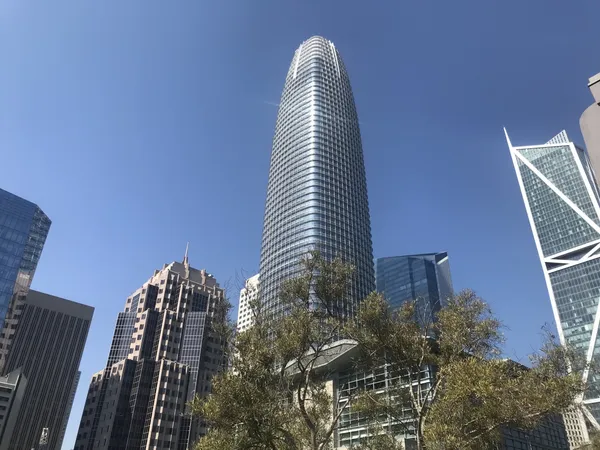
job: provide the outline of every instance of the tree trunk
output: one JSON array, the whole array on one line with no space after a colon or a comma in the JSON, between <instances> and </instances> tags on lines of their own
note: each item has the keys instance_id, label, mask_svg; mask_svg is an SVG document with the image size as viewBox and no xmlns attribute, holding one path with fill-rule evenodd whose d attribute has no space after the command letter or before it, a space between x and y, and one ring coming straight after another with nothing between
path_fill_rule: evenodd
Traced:
<instances>
[{"instance_id":1,"label":"tree trunk","mask_svg":"<svg viewBox=\"0 0 600 450\"><path fill-rule=\"evenodd\" d=\"M424 437L424 433L423 429L424 421L419 418L417 423L416 432L416 450L426 450L425 442Z\"/></svg>"}]
</instances>

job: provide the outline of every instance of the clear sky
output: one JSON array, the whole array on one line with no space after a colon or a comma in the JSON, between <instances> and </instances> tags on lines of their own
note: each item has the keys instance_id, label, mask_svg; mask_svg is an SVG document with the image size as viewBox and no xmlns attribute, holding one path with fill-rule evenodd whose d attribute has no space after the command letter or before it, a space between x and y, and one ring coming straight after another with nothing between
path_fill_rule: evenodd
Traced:
<instances>
[{"instance_id":1,"label":"clear sky","mask_svg":"<svg viewBox=\"0 0 600 450\"><path fill-rule=\"evenodd\" d=\"M515 145L543 143L565 128L573 140L582 143L577 119L592 100L586 80L600 70L598 28L599 0L407 1L301 0L54 1L2 0L0 8L0 187L38 203L54 222L32 287L97 308L81 367L83 372L63 449L72 449L90 376L104 367L116 317L127 297L165 263L182 259L186 242L190 241L190 264L213 273L236 302L239 273L253 274L258 268L269 159L279 97L294 50L305 39L318 33L332 40L339 49L350 74L361 123L376 257L447 250L456 288L471 287L487 300L507 326L506 354L523 359L541 341L540 326L554 321L535 247L502 129L506 125Z\"/></svg>"}]
</instances>

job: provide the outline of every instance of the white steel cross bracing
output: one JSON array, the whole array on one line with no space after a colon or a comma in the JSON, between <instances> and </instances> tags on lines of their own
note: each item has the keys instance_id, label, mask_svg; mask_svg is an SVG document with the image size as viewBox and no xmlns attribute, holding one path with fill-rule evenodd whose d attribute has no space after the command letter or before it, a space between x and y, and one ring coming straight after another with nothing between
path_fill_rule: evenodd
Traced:
<instances>
[{"instance_id":1,"label":"white steel cross bracing","mask_svg":"<svg viewBox=\"0 0 600 450\"><path fill-rule=\"evenodd\" d=\"M505 128L505 133L522 195L536 244L549 294L561 343L565 344L565 338L549 274L589 261L600 258L600 226L586 214L545 176L527 159L518 151L533 147L513 147L507 132ZM549 256L544 256L527 195L524 185L518 161L524 164L541 181L548 187L583 220L598 233L598 238L589 242ZM566 132L562 132L545 145L534 147L538 148L563 146L568 145L597 216L600 217L600 206L573 143L569 142ZM600 324L600 300L596 307L590 340L585 358L589 364L593 357ZM599 403L599 398L583 400L582 404ZM586 369L583 374L583 381L586 382L590 371ZM567 257L583 253L580 258L572 259ZM554 264L558 266L550 269L546 264Z\"/></svg>"},{"instance_id":2,"label":"white steel cross bracing","mask_svg":"<svg viewBox=\"0 0 600 450\"><path fill-rule=\"evenodd\" d=\"M518 152L515 152L515 155L542 181L556 194L572 209L596 231L600 234L600 226L590 218L573 202L560 190L537 169L534 165Z\"/></svg>"}]
</instances>

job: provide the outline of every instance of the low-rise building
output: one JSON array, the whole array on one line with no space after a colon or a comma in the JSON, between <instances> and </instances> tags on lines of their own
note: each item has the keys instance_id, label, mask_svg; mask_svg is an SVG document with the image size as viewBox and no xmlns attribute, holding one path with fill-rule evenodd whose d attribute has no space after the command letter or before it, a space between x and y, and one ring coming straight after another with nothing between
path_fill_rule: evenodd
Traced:
<instances>
[{"instance_id":1,"label":"low-rise building","mask_svg":"<svg viewBox=\"0 0 600 450\"><path fill-rule=\"evenodd\" d=\"M338 450L348 450L375 433L383 431L394 435L396 439L402 442L407 450L414 448L414 436L405 424L411 420L410 409L406 409L406 420L403 425L399 420L390 417L376 423L352 410L349 393L357 389L372 390L379 394L391 391L398 381L398 371L390 370L389 366L384 365L371 372L366 372L357 368L354 362L358 356L358 347L353 340L340 340L330 347L317 364L317 370L328 375L327 389L333 393L332 397L334 414L341 412L338 426L334 434L334 448ZM507 427L502 428L502 439L498 450L570 450L563 418L558 415L545 417L536 428L529 430ZM425 367L422 382L423 388L427 388L436 372L434 367Z\"/></svg>"}]
</instances>

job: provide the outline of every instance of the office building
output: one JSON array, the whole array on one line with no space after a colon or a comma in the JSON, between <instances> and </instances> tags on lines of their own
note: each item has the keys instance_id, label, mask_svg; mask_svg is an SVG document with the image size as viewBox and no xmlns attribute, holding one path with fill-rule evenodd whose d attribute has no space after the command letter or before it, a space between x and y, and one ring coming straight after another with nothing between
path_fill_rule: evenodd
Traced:
<instances>
[{"instance_id":1,"label":"office building","mask_svg":"<svg viewBox=\"0 0 600 450\"><path fill-rule=\"evenodd\" d=\"M592 168L594 171L597 184L600 185L600 72L589 79L589 87L594 98L594 103L585 110L580 119L580 126L586 147L588 153L590 157Z\"/></svg>"},{"instance_id":2,"label":"office building","mask_svg":"<svg viewBox=\"0 0 600 450\"><path fill-rule=\"evenodd\" d=\"M333 437L333 448L337 450L348 450L381 431L390 434L408 450L415 448L414 435L410 430L411 426L405 426L410 421L408 415L404 425L397 417L383 415L377 422L353 410L350 400L351 393L357 385L368 392L389 393L390 398L397 398L399 402L405 401L393 391L400 381L398 372L391 369L389 365L384 365L371 372L365 372L356 367L355 361L361 352L353 340L339 340L326 349L322 359L316 367L316 372L325 376L326 390L332 393L332 413L340 416ZM569 445L563 419L560 415L547 415L537 426L530 430L525 430L512 427L503 427L501 431L501 439L497 450L524 450L528 449L545 450L569 450ZM421 380L423 389L427 389L436 371L428 367L426 376Z\"/></svg>"},{"instance_id":3,"label":"office building","mask_svg":"<svg viewBox=\"0 0 600 450\"><path fill-rule=\"evenodd\" d=\"M258 300L259 280L259 273L245 280L245 286L240 291L238 309L237 332L243 332L250 328L254 322L254 303Z\"/></svg>"},{"instance_id":4,"label":"office building","mask_svg":"<svg viewBox=\"0 0 600 450\"><path fill-rule=\"evenodd\" d=\"M63 425L59 439L59 442L63 442L66 431L68 425L73 404L81 376L81 371L78 371L76 375L75 379L72 385L71 392L69 398L69 402L66 409L65 416L63 420Z\"/></svg>"},{"instance_id":5,"label":"office building","mask_svg":"<svg viewBox=\"0 0 600 450\"><path fill-rule=\"evenodd\" d=\"M260 272L261 298L267 310L277 314L283 310L278 300L278 290L282 281L294 275L299 269L299 259L310 250L318 250L326 259L341 258L355 267L350 295L336 306L336 314L342 317L354 316L357 303L374 289L374 278L370 221L365 170L358 118L348 74L339 52L333 43L321 37L312 37L300 45L295 53L288 71L280 102L272 148L261 251Z\"/></svg>"},{"instance_id":6,"label":"office building","mask_svg":"<svg viewBox=\"0 0 600 450\"><path fill-rule=\"evenodd\" d=\"M1 442L2 448L9 450L18 450L38 448L41 436L45 436L48 450L59 450L62 444L63 430L72 404L73 392L94 309L87 306L33 290L29 290L26 297L16 299L21 314L8 355L4 369L6 374L11 374L20 369L27 380L26 386L10 440Z\"/></svg>"},{"instance_id":7,"label":"office building","mask_svg":"<svg viewBox=\"0 0 600 450\"><path fill-rule=\"evenodd\" d=\"M25 390L27 385L27 381L23 374L21 369L18 369L0 378L0 450L6 450L11 439L15 424L22 402Z\"/></svg>"},{"instance_id":8,"label":"office building","mask_svg":"<svg viewBox=\"0 0 600 450\"><path fill-rule=\"evenodd\" d=\"M506 133L506 136L512 159L539 256L561 342L581 350L591 362L600 352L600 346L596 345L600 320L600 209L598 192L586 152L569 141L564 131L545 144L514 147ZM590 387L583 400L596 419L600 418L600 378L585 372L584 377ZM585 431L579 439L587 440Z\"/></svg>"},{"instance_id":9,"label":"office building","mask_svg":"<svg viewBox=\"0 0 600 450\"><path fill-rule=\"evenodd\" d=\"M408 301L415 300L420 307L421 312L420 316L432 321L435 315L453 293L448 256L447 252L432 253L378 258L375 265L376 281L376 290L383 294L393 308L398 308Z\"/></svg>"},{"instance_id":10,"label":"office building","mask_svg":"<svg viewBox=\"0 0 600 450\"><path fill-rule=\"evenodd\" d=\"M192 448L196 440L206 432L205 423L190 417L187 404L197 395L201 397L210 393L212 377L225 365L224 343L212 326L219 303L224 300L224 291L210 273L190 267L186 251L183 263L173 262L154 272L151 278L126 299L123 313L119 313L106 367L92 376L74 450L147 450L156 449L187 450Z\"/></svg>"},{"instance_id":11,"label":"office building","mask_svg":"<svg viewBox=\"0 0 600 450\"><path fill-rule=\"evenodd\" d=\"M36 204L21 198L4 190L0 189L0 328L3 324L13 293L19 290L26 290L30 287L51 223L50 219L46 215Z\"/></svg>"}]
</instances>

